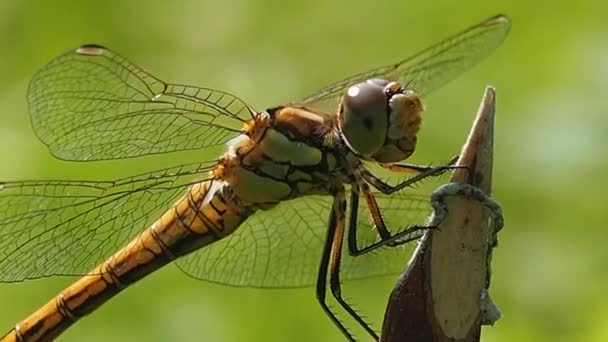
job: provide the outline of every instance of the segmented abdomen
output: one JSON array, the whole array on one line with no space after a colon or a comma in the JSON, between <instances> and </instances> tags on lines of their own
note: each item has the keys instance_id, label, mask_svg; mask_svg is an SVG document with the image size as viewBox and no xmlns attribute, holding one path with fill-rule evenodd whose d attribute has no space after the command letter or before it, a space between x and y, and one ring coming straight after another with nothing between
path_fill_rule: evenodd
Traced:
<instances>
[{"instance_id":1,"label":"segmented abdomen","mask_svg":"<svg viewBox=\"0 0 608 342\"><path fill-rule=\"evenodd\" d=\"M237 205L227 184L220 180L214 179L195 184L189 188L188 192L155 222L121 249L86 275L65 289L61 293L16 326L3 337L0 342L17 341L51 341L76 321L96 309L115 295L133 283L177 258L212 243L233 232L251 213Z\"/></svg>"}]
</instances>

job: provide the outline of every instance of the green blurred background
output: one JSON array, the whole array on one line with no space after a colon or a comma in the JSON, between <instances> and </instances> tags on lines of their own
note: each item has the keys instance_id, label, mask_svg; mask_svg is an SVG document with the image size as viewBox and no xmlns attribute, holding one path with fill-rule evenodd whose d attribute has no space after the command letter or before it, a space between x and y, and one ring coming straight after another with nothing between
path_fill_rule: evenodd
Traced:
<instances>
[{"instance_id":1,"label":"green blurred background","mask_svg":"<svg viewBox=\"0 0 608 342\"><path fill-rule=\"evenodd\" d=\"M397 60L498 12L510 15L513 26L507 41L487 61L429 97L420 147L412 161L421 163L444 161L461 148L486 83L497 87L498 105L495 148L494 195L503 205L507 224L500 236L500 248L494 253L494 273L491 293L505 315L494 327L483 329L483 341L608 341L607 289L608 285L608 252L605 219L608 161L604 148L608 145L608 30L606 1L360 1L311 1L305 2L227 0L221 1L95 1L0 1L0 173L0 179L81 178L108 178L149 169L160 159L119 163L67 163L54 160L30 130L25 97L29 78L42 64L68 49L90 42L108 46L164 79L232 91L258 109L293 100L346 75ZM282 290L236 289L197 281L183 275L174 267L167 267L142 281L69 330L61 341L343 341L343 337L323 314L314 297L314 289ZM73 279L50 279L0 285L0 333L9 328L67 285ZM364 301L384 304L392 279L383 279L363 285ZM379 308L371 318L378 328L382 319ZM164 165L175 163L180 157L167 156Z\"/></svg>"}]
</instances>

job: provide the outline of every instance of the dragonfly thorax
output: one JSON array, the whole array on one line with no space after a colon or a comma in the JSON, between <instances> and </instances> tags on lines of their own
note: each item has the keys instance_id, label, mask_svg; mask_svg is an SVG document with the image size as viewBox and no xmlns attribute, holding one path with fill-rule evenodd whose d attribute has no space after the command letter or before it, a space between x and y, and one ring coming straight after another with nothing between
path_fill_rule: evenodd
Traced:
<instances>
[{"instance_id":1,"label":"dragonfly thorax","mask_svg":"<svg viewBox=\"0 0 608 342\"><path fill-rule=\"evenodd\" d=\"M385 163L403 160L413 153L416 143L416 135L420 126L423 107L418 97L413 91L403 89L399 83L391 82L381 79L370 79L364 82L351 86L342 98L339 109L339 127L344 140L350 149L366 158Z\"/></svg>"}]
</instances>

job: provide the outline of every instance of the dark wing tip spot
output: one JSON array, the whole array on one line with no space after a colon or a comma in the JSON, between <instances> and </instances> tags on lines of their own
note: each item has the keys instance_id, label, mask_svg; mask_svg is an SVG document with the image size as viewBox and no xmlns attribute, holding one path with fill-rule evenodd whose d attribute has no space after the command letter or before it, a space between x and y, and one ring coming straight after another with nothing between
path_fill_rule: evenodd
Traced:
<instances>
[{"instance_id":1,"label":"dark wing tip spot","mask_svg":"<svg viewBox=\"0 0 608 342\"><path fill-rule=\"evenodd\" d=\"M103 54L106 50L106 48L102 46L94 44L87 44L77 48L75 52L78 54L83 55L98 56Z\"/></svg>"}]
</instances>

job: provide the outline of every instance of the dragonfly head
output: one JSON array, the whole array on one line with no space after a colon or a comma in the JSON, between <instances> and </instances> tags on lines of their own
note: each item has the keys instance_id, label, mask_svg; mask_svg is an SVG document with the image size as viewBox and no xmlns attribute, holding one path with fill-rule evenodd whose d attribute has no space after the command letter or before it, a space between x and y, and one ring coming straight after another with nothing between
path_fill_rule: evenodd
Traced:
<instances>
[{"instance_id":1,"label":"dragonfly head","mask_svg":"<svg viewBox=\"0 0 608 342\"><path fill-rule=\"evenodd\" d=\"M341 100L339 110L339 124L341 133L348 146L355 152L366 158L375 160L382 163L396 162L405 159L413 153L416 145L416 136L420 128L422 107L419 97L411 90L405 90L398 82L391 82L381 79L371 79L351 86Z\"/></svg>"}]
</instances>

